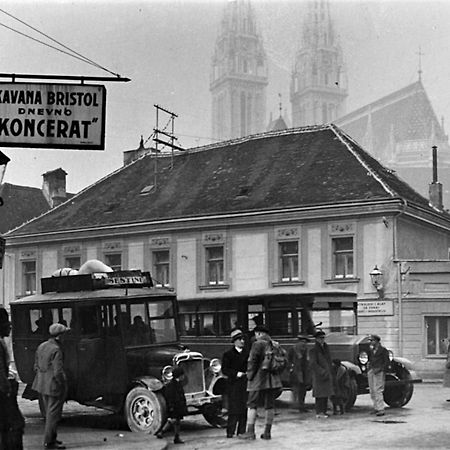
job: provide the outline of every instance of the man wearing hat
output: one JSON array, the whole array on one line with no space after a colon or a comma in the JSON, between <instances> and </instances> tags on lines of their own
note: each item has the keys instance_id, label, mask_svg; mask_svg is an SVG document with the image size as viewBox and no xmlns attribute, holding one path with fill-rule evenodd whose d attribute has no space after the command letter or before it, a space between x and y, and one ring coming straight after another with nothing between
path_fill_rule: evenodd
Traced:
<instances>
[{"instance_id":1,"label":"man wearing hat","mask_svg":"<svg viewBox=\"0 0 450 450\"><path fill-rule=\"evenodd\" d=\"M305 398L307 390L311 385L311 372L309 366L307 350L307 344L309 341L308 337L304 335L298 335L298 342L291 347L288 352L288 364L290 375L290 381L295 402L297 400L298 409L300 413L309 412L305 405Z\"/></svg>"},{"instance_id":2,"label":"man wearing hat","mask_svg":"<svg viewBox=\"0 0 450 450\"><path fill-rule=\"evenodd\" d=\"M57 439L57 426L62 414L63 404L67 394L67 380L63 365L63 352L61 344L61 338L69 329L64 325L59 323L55 323L49 326L50 339L40 344L36 351L34 369L36 373L32 388L39 393L39 398L45 413L45 426L44 447L50 449L63 449L67 448Z\"/></svg>"},{"instance_id":3,"label":"man wearing hat","mask_svg":"<svg viewBox=\"0 0 450 450\"><path fill-rule=\"evenodd\" d=\"M236 431L237 425L237 435L244 434L246 430L247 418L247 383L246 372L247 368L248 352L245 348L245 338L243 332L239 329L234 329L231 333L231 341L233 346L223 354L222 361L222 373L227 376L227 391L228 409L227 438L232 438Z\"/></svg>"},{"instance_id":4,"label":"man wearing hat","mask_svg":"<svg viewBox=\"0 0 450 450\"><path fill-rule=\"evenodd\" d=\"M247 432L238 437L242 439L256 439L255 428L257 413L257 407L263 404L265 411L264 433L259 437L267 440L271 439L271 430L274 417L274 409L275 399L282 388L281 373L275 373L264 368L262 363L265 359L266 353L273 347L273 343L270 337L268 329L263 325L259 325L254 328L256 339L251 348L247 366L247 384L248 398L247 405L248 409L247 414Z\"/></svg>"},{"instance_id":5,"label":"man wearing hat","mask_svg":"<svg viewBox=\"0 0 450 450\"><path fill-rule=\"evenodd\" d=\"M0 307L0 448L3 450L23 450L23 435L25 423L17 403L18 381L10 375L9 367L10 361L9 352L4 338L10 335L11 325L6 308Z\"/></svg>"},{"instance_id":6,"label":"man wearing hat","mask_svg":"<svg viewBox=\"0 0 450 450\"><path fill-rule=\"evenodd\" d=\"M309 353L309 360L312 373L312 378L313 396L315 397L316 419L328 418L327 412L328 400L333 394L332 362L329 349L325 341L325 334L322 330L315 333L315 344Z\"/></svg>"},{"instance_id":7,"label":"man wearing hat","mask_svg":"<svg viewBox=\"0 0 450 450\"><path fill-rule=\"evenodd\" d=\"M389 357L389 353L387 349L381 345L381 337L372 333L369 338L370 345L368 367L368 380L370 393L374 408L372 414L376 414L378 416L382 416L385 414L384 409L384 402L383 395L385 384L385 375L390 362Z\"/></svg>"}]
</instances>

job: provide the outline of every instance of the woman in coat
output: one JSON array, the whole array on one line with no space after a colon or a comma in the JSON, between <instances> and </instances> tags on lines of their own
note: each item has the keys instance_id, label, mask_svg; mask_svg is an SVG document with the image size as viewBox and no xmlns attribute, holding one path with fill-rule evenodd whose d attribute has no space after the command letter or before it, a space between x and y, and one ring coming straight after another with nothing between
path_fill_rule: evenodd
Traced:
<instances>
[{"instance_id":1,"label":"woman in coat","mask_svg":"<svg viewBox=\"0 0 450 450\"><path fill-rule=\"evenodd\" d=\"M327 345L325 342L325 333L322 331L318 331L315 335L316 343L309 353L309 359L312 376L313 396L315 397L316 417L319 418L328 418L327 414L328 398L332 396L334 392L333 387L332 364L330 353Z\"/></svg>"},{"instance_id":2,"label":"woman in coat","mask_svg":"<svg viewBox=\"0 0 450 450\"><path fill-rule=\"evenodd\" d=\"M443 387L445 387L450 388L450 347L448 338L446 338L445 340L444 338L444 343L447 347L447 356L443 378ZM450 402L450 399L447 399L448 402Z\"/></svg>"}]
</instances>

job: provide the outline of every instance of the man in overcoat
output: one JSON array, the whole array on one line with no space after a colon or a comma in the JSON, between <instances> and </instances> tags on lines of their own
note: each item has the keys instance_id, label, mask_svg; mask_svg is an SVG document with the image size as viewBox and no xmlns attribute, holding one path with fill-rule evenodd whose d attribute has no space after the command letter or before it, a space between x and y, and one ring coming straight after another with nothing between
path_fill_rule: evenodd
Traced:
<instances>
[{"instance_id":1,"label":"man in overcoat","mask_svg":"<svg viewBox=\"0 0 450 450\"><path fill-rule=\"evenodd\" d=\"M232 438L236 431L237 425L237 435L244 434L246 430L247 418L247 383L246 372L247 368L248 352L245 348L245 337L243 333L240 329L236 329L231 332L231 339L233 346L223 354L222 361L222 373L227 376L227 391L228 409L227 438Z\"/></svg>"},{"instance_id":2,"label":"man in overcoat","mask_svg":"<svg viewBox=\"0 0 450 450\"><path fill-rule=\"evenodd\" d=\"M271 432L274 416L274 406L275 400L282 386L281 377L280 373L273 373L262 368L262 363L268 350L272 344L268 329L263 325L259 325L254 328L256 340L253 343L249 355L247 367L247 383L248 399L247 404L248 408L247 415L247 432L238 437L242 439L256 439L255 426L258 405L263 405L265 410L265 428L263 434L261 434L261 439L271 439Z\"/></svg>"},{"instance_id":3,"label":"man in overcoat","mask_svg":"<svg viewBox=\"0 0 450 450\"><path fill-rule=\"evenodd\" d=\"M23 435L25 422L17 403L18 382L14 377L10 375L9 367L10 363L10 356L4 338L10 335L11 325L6 308L0 307L0 450L23 450Z\"/></svg>"},{"instance_id":4,"label":"man in overcoat","mask_svg":"<svg viewBox=\"0 0 450 450\"><path fill-rule=\"evenodd\" d=\"M32 388L39 393L39 397L45 413L45 424L44 447L50 449L63 449L67 448L57 439L57 427L62 415L63 404L66 398L67 392L67 380L63 365L63 352L61 344L61 336L65 334L69 329L61 323L55 323L49 326L50 339L40 344L36 351L34 368L35 372L35 377Z\"/></svg>"},{"instance_id":5,"label":"man in overcoat","mask_svg":"<svg viewBox=\"0 0 450 450\"><path fill-rule=\"evenodd\" d=\"M325 334L322 330L315 333L315 345L309 352L309 361L312 372L312 379L313 395L315 398L316 418L328 418L327 414L328 398L332 396L334 392L333 389L332 362L328 346L325 341Z\"/></svg>"},{"instance_id":6,"label":"man in overcoat","mask_svg":"<svg viewBox=\"0 0 450 450\"><path fill-rule=\"evenodd\" d=\"M380 336L374 334L369 337L370 345L368 367L368 380L370 393L374 408L373 413L378 416L382 416L385 414L384 409L384 401L383 396L385 384L385 375L390 362L389 357L389 353L387 349L381 345L381 340Z\"/></svg>"},{"instance_id":7,"label":"man in overcoat","mask_svg":"<svg viewBox=\"0 0 450 450\"><path fill-rule=\"evenodd\" d=\"M298 335L298 342L289 349L288 354L288 364L290 375L290 381L294 396L294 398L297 402L299 412L309 412L305 405L305 398L307 390L311 384L311 371L309 366L308 357L307 344L309 341L308 337L304 335Z\"/></svg>"}]
</instances>

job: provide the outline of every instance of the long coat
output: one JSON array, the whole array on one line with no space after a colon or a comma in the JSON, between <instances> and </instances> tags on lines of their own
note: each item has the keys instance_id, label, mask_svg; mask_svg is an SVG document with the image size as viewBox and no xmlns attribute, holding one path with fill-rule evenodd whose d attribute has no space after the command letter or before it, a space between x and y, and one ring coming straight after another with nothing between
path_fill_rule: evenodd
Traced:
<instances>
[{"instance_id":1,"label":"long coat","mask_svg":"<svg viewBox=\"0 0 450 450\"><path fill-rule=\"evenodd\" d=\"M311 371L309 366L308 357L308 352L306 348L301 344L295 344L289 349L288 354L288 361L290 372L290 380L291 384L300 384L311 385Z\"/></svg>"},{"instance_id":2,"label":"long coat","mask_svg":"<svg viewBox=\"0 0 450 450\"><path fill-rule=\"evenodd\" d=\"M63 365L63 352L60 344L55 338L51 338L40 344L36 351L34 369L36 373L32 388L42 395L47 395L55 397L64 397L67 392L67 385L66 376Z\"/></svg>"},{"instance_id":3,"label":"long coat","mask_svg":"<svg viewBox=\"0 0 450 450\"><path fill-rule=\"evenodd\" d=\"M272 373L267 371L261 370L261 365L265 355L266 351L270 344L271 339L267 336L255 341L251 348L247 366L247 377L248 381L247 386L247 391L258 391L266 389L278 389L282 387L281 377L280 374Z\"/></svg>"},{"instance_id":4,"label":"long coat","mask_svg":"<svg viewBox=\"0 0 450 450\"><path fill-rule=\"evenodd\" d=\"M450 387L450 346L449 344L447 351L447 358L445 366L443 380L443 386L446 387Z\"/></svg>"},{"instance_id":5,"label":"long coat","mask_svg":"<svg viewBox=\"0 0 450 450\"><path fill-rule=\"evenodd\" d=\"M174 378L165 386L163 395L164 395L166 401L168 417L176 419L182 419L187 413L187 408L185 395L183 387L181 383L176 379Z\"/></svg>"},{"instance_id":6,"label":"long coat","mask_svg":"<svg viewBox=\"0 0 450 450\"><path fill-rule=\"evenodd\" d=\"M320 398L329 397L334 394L333 385L332 364L329 350L327 345L325 342L322 347L319 343L315 343L314 347L309 351L309 360L312 373L313 397Z\"/></svg>"},{"instance_id":7,"label":"long coat","mask_svg":"<svg viewBox=\"0 0 450 450\"><path fill-rule=\"evenodd\" d=\"M241 414L247 411L247 380L246 376L237 378L237 373L240 372L246 373L247 368L248 352L244 349L240 352L237 351L235 347L228 349L223 355L222 360L222 373L227 376L227 384L228 410L229 414Z\"/></svg>"}]
</instances>

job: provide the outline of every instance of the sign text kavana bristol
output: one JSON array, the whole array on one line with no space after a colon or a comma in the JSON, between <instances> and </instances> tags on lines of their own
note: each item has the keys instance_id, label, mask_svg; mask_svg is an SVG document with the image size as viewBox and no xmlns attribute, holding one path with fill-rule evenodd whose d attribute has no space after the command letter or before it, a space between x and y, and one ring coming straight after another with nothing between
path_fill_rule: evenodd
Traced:
<instances>
[{"instance_id":1,"label":"sign text kavana bristol","mask_svg":"<svg viewBox=\"0 0 450 450\"><path fill-rule=\"evenodd\" d=\"M106 90L103 85L26 83L6 83L0 82L0 146L81 149L104 150L105 124Z\"/></svg>"}]
</instances>

